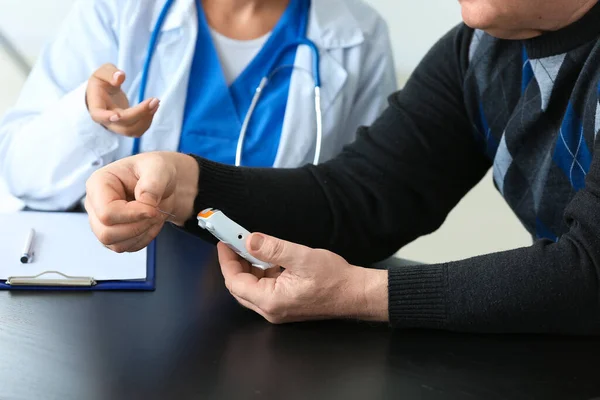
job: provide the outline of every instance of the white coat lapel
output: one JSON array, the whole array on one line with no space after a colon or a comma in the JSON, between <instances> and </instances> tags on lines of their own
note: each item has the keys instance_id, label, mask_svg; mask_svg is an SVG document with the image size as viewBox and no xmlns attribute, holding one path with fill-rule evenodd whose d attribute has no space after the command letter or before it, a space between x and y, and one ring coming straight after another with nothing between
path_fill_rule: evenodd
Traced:
<instances>
[{"instance_id":1,"label":"white coat lapel","mask_svg":"<svg viewBox=\"0 0 600 400\"><path fill-rule=\"evenodd\" d=\"M307 37L315 43L319 49L320 55L319 69L321 76L321 105L323 120L331 114L337 114L337 109L342 105L336 105L335 101L345 84L348 74L343 65L344 49L361 44L365 40L362 31L348 9L343 0L329 0L325 1L312 1ZM310 162L314 159L315 141L306 138L316 138L316 115L314 107L314 92L312 52L305 46L300 46L297 51L294 71L291 78L285 117L277 156L274 163L274 167L291 167ZM325 124L323 130L324 136L329 133Z\"/></svg>"},{"instance_id":2,"label":"white coat lapel","mask_svg":"<svg viewBox=\"0 0 600 400\"><path fill-rule=\"evenodd\" d=\"M344 0L329 0L327 1L312 1L311 20L308 27L307 37L314 42L320 50L320 63L322 108L324 116L342 89L347 78L347 73L344 68L344 50L361 44L365 41L363 33L354 17L349 10Z\"/></svg>"}]
</instances>

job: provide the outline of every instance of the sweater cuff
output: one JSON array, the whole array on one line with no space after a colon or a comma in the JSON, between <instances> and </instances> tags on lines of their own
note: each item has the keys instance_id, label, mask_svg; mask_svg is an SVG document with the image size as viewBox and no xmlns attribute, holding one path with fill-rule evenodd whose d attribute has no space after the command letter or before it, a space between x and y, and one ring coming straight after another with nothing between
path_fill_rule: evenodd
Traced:
<instances>
[{"instance_id":1,"label":"sweater cuff","mask_svg":"<svg viewBox=\"0 0 600 400\"><path fill-rule=\"evenodd\" d=\"M446 325L447 317L446 299L447 287L447 271L445 265L420 265L416 266L401 266L390 268L388 272L388 295L389 321L392 326L402 328L421 328L440 329Z\"/></svg>"},{"instance_id":2,"label":"sweater cuff","mask_svg":"<svg viewBox=\"0 0 600 400\"><path fill-rule=\"evenodd\" d=\"M192 154L188 154L198 162L199 166L199 171L198 192L194 202L194 211L191 217L184 225L184 229L194 232L200 232L196 216L201 211L209 207L227 210L231 207L239 206L240 202L247 198L245 193L239 193L245 189L243 176L240 172L239 168L215 162Z\"/></svg>"}]
</instances>

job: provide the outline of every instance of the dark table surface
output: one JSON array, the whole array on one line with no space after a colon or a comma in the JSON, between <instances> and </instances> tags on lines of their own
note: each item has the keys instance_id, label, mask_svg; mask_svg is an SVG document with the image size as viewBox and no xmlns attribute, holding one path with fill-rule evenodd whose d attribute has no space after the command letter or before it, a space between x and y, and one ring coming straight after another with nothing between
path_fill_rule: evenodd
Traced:
<instances>
[{"instance_id":1,"label":"dark table surface","mask_svg":"<svg viewBox=\"0 0 600 400\"><path fill-rule=\"evenodd\" d=\"M348 322L305 323L275 326L237 305L225 290L212 246L171 227L166 227L158 238L157 259L157 287L155 292L0 292L0 399L296 399L592 399L600 396L600 340L587 338L469 335L424 331L392 331L383 325Z\"/></svg>"}]
</instances>

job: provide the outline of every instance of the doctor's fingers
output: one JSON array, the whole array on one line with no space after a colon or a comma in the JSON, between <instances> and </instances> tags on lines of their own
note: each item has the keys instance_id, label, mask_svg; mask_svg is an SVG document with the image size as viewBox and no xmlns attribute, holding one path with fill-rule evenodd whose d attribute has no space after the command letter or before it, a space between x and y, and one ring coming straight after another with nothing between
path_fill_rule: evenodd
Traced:
<instances>
[{"instance_id":1,"label":"doctor's fingers","mask_svg":"<svg viewBox=\"0 0 600 400\"><path fill-rule=\"evenodd\" d=\"M123 136L137 138L141 137L149 128L151 126L152 120L143 119L139 121L133 125L129 126L124 126L119 123L110 123L104 126L108 129L113 132Z\"/></svg>"},{"instance_id":2,"label":"doctor's fingers","mask_svg":"<svg viewBox=\"0 0 600 400\"><path fill-rule=\"evenodd\" d=\"M91 93L88 97L88 108L91 116L94 121L105 125L111 124L119 125L123 127L130 127L143 120L151 120L158 109L159 100L155 98L150 98L133 107L128 107L128 104L116 104L112 98L103 94Z\"/></svg>"},{"instance_id":3,"label":"doctor's fingers","mask_svg":"<svg viewBox=\"0 0 600 400\"><path fill-rule=\"evenodd\" d=\"M98 79L109 84L114 87L118 88L124 81L126 77L125 72L120 70L114 65L109 63L103 65L94 72L91 79Z\"/></svg>"},{"instance_id":4,"label":"doctor's fingers","mask_svg":"<svg viewBox=\"0 0 600 400\"><path fill-rule=\"evenodd\" d=\"M143 103L133 108L122 110L112 110L117 114L118 118L110 117L106 127L114 132L125 136L134 137L138 137L142 136L152 123L154 115L158 108L158 102L156 102L151 110L149 104ZM147 101L144 103L151 103L151 101Z\"/></svg>"},{"instance_id":5,"label":"doctor's fingers","mask_svg":"<svg viewBox=\"0 0 600 400\"><path fill-rule=\"evenodd\" d=\"M123 110L119 109L115 109L119 116L119 122L123 125L132 125L139 121L147 118L151 119L158 109L160 103L159 99L155 98L149 98L138 104L132 107Z\"/></svg>"},{"instance_id":6,"label":"doctor's fingers","mask_svg":"<svg viewBox=\"0 0 600 400\"><path fill-rule=\"evenodd\" d=\"M89 110L90 115L93 121L99 124L106 125L111 123L110 121L113 116L118 115L114 111L106 109L100 108L94 108L90 107Z\"/></svg>"}]
</instances>

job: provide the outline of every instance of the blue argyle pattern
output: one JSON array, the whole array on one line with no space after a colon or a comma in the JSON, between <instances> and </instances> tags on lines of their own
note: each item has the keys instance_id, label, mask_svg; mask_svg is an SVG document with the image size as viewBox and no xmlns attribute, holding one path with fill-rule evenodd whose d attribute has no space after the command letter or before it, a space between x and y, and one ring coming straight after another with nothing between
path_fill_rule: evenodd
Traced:
<instances>
[{"instance_id":1,"label":"blue argyle pattern","mask_svg":"<svg viewBox=\"0 0 600 400\"><path fill-rule=\"evenodd\" d=\"M473 121L474 135L492 165L495 186L534 238L556 241L567 230L563 215L565 208L578 191L582 189L593 158L595 139L600 127L600 46L593 42L565 53L542 58L530 58L524 44L516 41L502 41L477 30L473 33L469 55L469 64L465 77L465 104Z\"/></svg>"}]
</instances>

